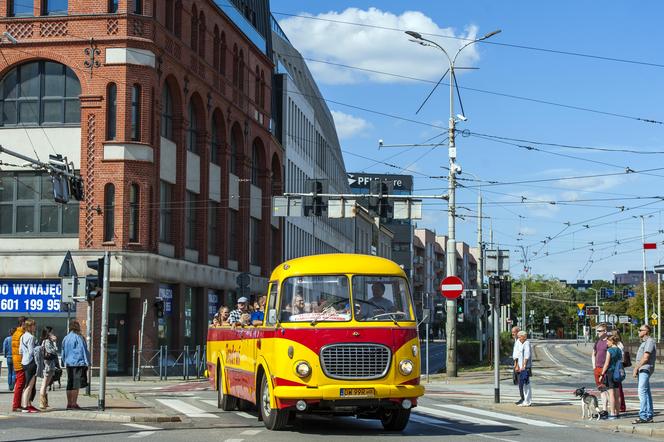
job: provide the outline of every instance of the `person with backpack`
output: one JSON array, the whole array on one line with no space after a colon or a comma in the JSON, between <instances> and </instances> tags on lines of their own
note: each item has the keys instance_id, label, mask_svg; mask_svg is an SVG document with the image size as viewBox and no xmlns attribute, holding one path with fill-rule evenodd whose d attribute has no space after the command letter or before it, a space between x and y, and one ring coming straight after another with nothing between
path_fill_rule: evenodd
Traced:
<instances>
[{"instance_id":1,"label":"person with backpack","mask_svg":"<svg viewBox=\"0 0 664 442\"><path fill-rule=\"evenodd\" d=\"M616 420L619 416L619 402L618 389L625 377L625 373L622 361L622 353L618 345L619 339L615 336L610 336L607 341L608 346L606 359L602 371L603 383L608 387L609 401L609 420Z\"/></svg>"}]
</instances>

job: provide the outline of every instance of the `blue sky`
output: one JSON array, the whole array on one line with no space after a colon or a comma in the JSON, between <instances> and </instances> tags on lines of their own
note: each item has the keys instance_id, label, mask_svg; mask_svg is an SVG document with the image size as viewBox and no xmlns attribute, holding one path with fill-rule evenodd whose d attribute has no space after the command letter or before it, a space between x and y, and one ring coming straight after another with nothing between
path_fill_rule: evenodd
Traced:
<instances>
[{"instance_id":1,"label":"blue sky","mask_svg":"<svg viewBox=\"0 0 664 442\"><path fill-rule=\"evenodd\" d=\"M423 33L454 53L465 38L475 38L497 29L503 30L486 44L476 44L463 51L456 66L480 68L457 73L466 121L456 127L477 134L521 140L502 143L476 135L457 137L458 161L463 168L460 182L467 187L457 192L458 213L472 216L457 222L457 238L472 244L476 241L477 182L471 174L482 180L486 233L492 224L495 242L511 250L513 276L523 273L520 245L526 250L533 273L552 275L566 280L612 278L612 273L641 268L641 220L633 216L645 215L646 241L659 243L658 251L648 251L649 266L662 260L664 247L664 202L652 196L664 196L664 155L594 150L586 147L614 150L664 151L664 124L644 122L637 118L664 122L664 41L659 33L664 5L654 1L640 2L637 9L627 2L568 1L550 2L514 1L509 2L391 1L376 2L271 0L272 10L293 43L307 58L363 68L365 72L313 61L307 62L327 100L423 122L419 124L329 102L337 120L347 171L400 172L375 160L409 168L415 176L416 194L443 193L447 182L426 177L446 175L447 155L446 143L437 148L378 148L378 138L386 144L420 144L444 132L449 116L449 85L447 77L419 114L414 113L448 65L440 51L410 43L402 32L379 28L412 29ZM447 233L446 204L429 205L417 225ZM300 15L371 25L363 27L307 18ZM502 185L515 182L581 176L586 178ZM365 71L379 71L420 79L412 80ZM576 56L559 52L586 54L591 56ZM625 170L651 172L627 174ZM455 113L462 112L456 100ZM446 140L440 135L433 142Z\"/></svg>"}]
</instances>

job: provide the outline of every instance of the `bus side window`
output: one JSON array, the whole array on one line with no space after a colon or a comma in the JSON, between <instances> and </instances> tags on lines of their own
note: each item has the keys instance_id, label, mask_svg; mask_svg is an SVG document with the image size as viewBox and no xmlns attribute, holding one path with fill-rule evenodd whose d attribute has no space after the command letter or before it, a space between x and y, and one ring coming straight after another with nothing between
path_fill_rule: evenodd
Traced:
<instances>
[{"instance_id":1,"label":"bus side window","mask_svg":"<svg viewBox=\"0 0 664 442\"><path fill-rule=\"evenodd\" d=\"M276 309L278 293L278 282L276 281L271 283L270 287L268 303L266 310L266 318L265 325L275 325L277 321L277 309Z\"/></svg>"}]
</instances>

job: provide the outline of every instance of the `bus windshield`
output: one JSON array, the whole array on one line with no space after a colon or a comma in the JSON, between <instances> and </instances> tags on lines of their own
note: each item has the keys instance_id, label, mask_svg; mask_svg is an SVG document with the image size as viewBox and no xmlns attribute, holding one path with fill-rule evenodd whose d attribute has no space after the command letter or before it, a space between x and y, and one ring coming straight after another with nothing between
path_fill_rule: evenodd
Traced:
<instances>
[{"instance_id":1,"label":"bus windshield","mask_svg":"<svg viewBox=\"0 0 664 442\"><path fill-rule=\"evenodd\" d=\"M359 275L352 278L353 298L355 306L355 318L359 321L413 321L412 311L410 307L410 298L405 278L394 276L371 276Z\"/></svg>"},{"instance_id":2,"label":"bus windshield","mask_svg":"<svg viewBox=\"0 0 664 442\"><path fill-rule=\"evenodd\" d=\"M349 283L346 275L324 275L322 276L304 276L287 278L283 283L280 309L281 315L281 322L339 322L350 321L351 317Z\"/></svg>"}]
</instances>

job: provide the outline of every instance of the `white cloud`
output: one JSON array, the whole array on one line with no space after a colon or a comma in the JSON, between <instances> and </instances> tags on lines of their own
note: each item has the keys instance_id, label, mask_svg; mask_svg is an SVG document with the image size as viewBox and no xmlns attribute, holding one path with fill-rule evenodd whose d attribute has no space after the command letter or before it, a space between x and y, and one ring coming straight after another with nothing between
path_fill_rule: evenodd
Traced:
<instances>
[{"instance_id":1,"label":"white cloud","mask_svg":"<svg viewBox=\"0 0 664 442\"><path fill-rule=\"evenodd\" d=\"M409 41L409 37L401 32L385 28L414 30L437 42L453 55L466 41L460 39L475 39L479 28L470 24L460 33L451 28L441 28L429 17L418 11L406 11L399 15L372 7L366 10L349 8L341 12L334 11L308 16L332 21L315 20L304 17L289 17L278 22L295 47L306 57L378 71L390 72L399 75L436 80L441 76L447 63L443 54L435 48L421 46ZM309 61L308 64L317 82L332 84L345 84L363 81L388 82L402 82L407 80L374 72L361 71ZM459 66L473 66L479 58L476 45L471 45L464 50L457 60ZM355 26L338 22L352 22L376 27Z\"/></svg>"},{"instance_id":2,"label":"white cloud","mask_svg":"<svg viewBox=\"0 0 664 442\"><path fill-rule=\"evenodd\" d=\"M520 228L519 233L523 236L531 236L536 234L537 232L538 231L534 228L525 226Z\"/></svg>"},{"instance_id":3,"label":"white cloud","mask_svg":"<svg viewBox=\"0 0 664 442\"><path fill-rule=\"evenodd\" d=\"M338 111L331 111L335 124L338 136L341 139L345 139L350 138L371 128L371 124L362 118L358 117Z\"/></svg>"}]
</instances>

